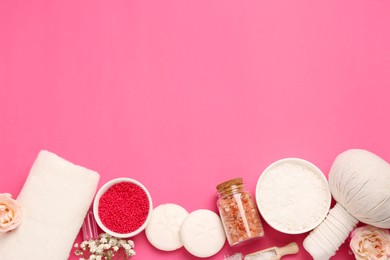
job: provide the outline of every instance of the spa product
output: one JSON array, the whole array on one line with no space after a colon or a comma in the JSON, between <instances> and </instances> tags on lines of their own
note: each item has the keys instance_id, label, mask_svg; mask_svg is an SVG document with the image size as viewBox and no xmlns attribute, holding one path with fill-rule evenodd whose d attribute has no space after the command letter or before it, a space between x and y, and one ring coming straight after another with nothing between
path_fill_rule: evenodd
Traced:
<instances>
[{"instance_id":1,"label":"spa product","mask_svg":"<svg viewBox=\"0 0 390 260\"><path fill-rule=\"evenodd\" d=\"M252 239L263 237L264 232L256 205L250 193L246 189L241 178L237 178L222 183L217 186L218 194L219 198L217 204L228 242L230 246L238 245L246 242Z\"/></svg>"},{"instance_id":2,"label":"spa product","mask_svg":"<svg viewBox=\"0 0 390 260\"><path fill-rule=\"evenodd\" d=\"M291 234L299 234L311 230L321 223L330 208L331 196L327 181L324 175L316 166L305 160L294 158L287 158L275 162L266 168L259 178L256 189L256 199L261 215L268 224L275 229L281 232Z\"/></svg>"},{"instance_id":3,"label":"spa product","mask_svg":"<svg viewBox=\"0 0 390 260\"><path fill-rule=\"evenodd\" d=\"M151 197L147 189L138 181L128 178L118 178L108 182L100 189L95 197L94 204L94 214L97 224L107 233L116 237L122 238L135 236L145 229L151 216L152 210L153 209Z\"/></svg>"},{"instance_id":4,"label":"spa product","mask_svg":"<svg viewBox=\"0 0 390 260\"><path fill-rule=\"evenodd\" d=\"M150 221L145 230L146 236L148 240L152 245L158 249L165 251L172 251L181 248L183 245L180 239L179 231L182 224L184 220L189 214L184 208L178 205L174 204L162 204L155 208L153 211Z\"/></svg>"},{"instance_id":5,"label":"spa product","mask_svg":"<svg viewBox=\"0 0 390 260\"><path fill-rule=\"evenodd\" d=\"M99 234L98 235L97 224L95 218L94 218L92 206L87 213L87 214L84 220L82 228L83 241L87 241L97 239Z\"/></svg>"},{"instance_id":6,"label":"spa product","mask_svg":"<svg viewBox=\"0 0 390 260\"><path fill-rule=\"evenodd\" d=\"M222 224L220 219L218 215L212 211L204 209L200 209L190 213L186 218L182 224L180 231L180 238L186 250L193 255L202 258L209 257L219 252L222 248L224 244L226 239Z\"/></svg>"},{"instance_id":7,"label":"spa product","mask_svg":"<svg viewBox=\"0 0 390 260\"><path fill-rule=\"evenodd\" d=\"M282 257L289 254L295 254L299 252L299 248L297 244L293 242L283 247L273 247L257 252L249 254L244 257L244 260L278 260Z\"/></svg>"},{"instance_id":8,"label":"spa product","mask_svg":"<svg viewBox=\"0 0 390 260\"><path fill-rule=\"evenodd\" d=\"M41 151L35 161L31 169L28 177L17 199L23 207L22 224L16 229L9 233L0 234L0 259L5 260L28 259L50 260L57 259L68 259L69 253L72 249L73 243L82 225L85 216L91 203L97 187L99 178L99 174L91 170L73 164L47 151Z\"/></svg>"},{"instance_id":9,"label":"spa product","mask_svg":"<svg viewBox=\"0 0 390 260\"><path fill-rule=\"evenodd\" d=\"M306 237L303 244L305 249L317 260L328 259L333 256L340 246L346 239L355 226L360 221L373 226L383 228L390 228L390 165L381 158L370 152L363 150L352 149L344 152L337 156L331 168L329 175L329 183L333 196L337 203L330 211L325 220L314 230Z\"/></svg>"}]
</instances>

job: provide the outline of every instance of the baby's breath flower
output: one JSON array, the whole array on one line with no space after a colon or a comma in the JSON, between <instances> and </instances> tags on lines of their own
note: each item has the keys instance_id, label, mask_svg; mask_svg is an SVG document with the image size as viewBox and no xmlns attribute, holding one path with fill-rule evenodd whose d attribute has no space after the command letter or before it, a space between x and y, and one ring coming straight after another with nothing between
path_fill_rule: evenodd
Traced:
<instances>
[{"instance_id":1,"label":"baby's breath flower","mask_svg":"<svg viewBox=\"0 0 390 260\"><path fill-rule=\"evenodd\" d=\"M104 244L99 244L96 249L97 254L98 253L102 253L104 250Z\"/></svg>"},{"instance_id":2,"label":"baby's breath flower","mask_svg":"<svg viewBox=\"0 0 390 260\"><path fill-rule=\"evenodd\" d=\"M116 238L102 232L96 240L83 241L80 245L76 243L74 247L78 249L73 253L78 256L84 256L78 260L116 260L114 252L118 252L121 250L123 250L126 256L125 259L127 259L135 254L135 251L131 248L134 248L134 243L131 239L127 241L122 239ZM117 255L119 256L122 254L120 253Z\"/></svg>"},{"instance_id":3,"label":"baby's breath flower","mask_svg":"<svg viewBox=\"0 0 390 260\"><path fill-rule=\"evenodd\" d=\"M135 255L135 251L132 249L128 249L130 250L126 250L126 255L129 256L134 256Z\"/></svg>"},{"instance_id":4,"label":"baby's breath flower","mask_svg":"<svg viewBox=\"0 0 390 260\"><path fill-rule=\"evenodd\" d=\"M83 252L81 250L77 250L73 253L77 256L83 255Z\"/></svg>"},{"instance_id":5,"label":"baby's breath flower","mask_svg":"<svg viewBox=\"0 0 390 260\"><path fill-rule=\"evenodd\" d=\"M113 238L109 240L109 244L112 246L113 246L117 244L117 239Z\"/></svg>"},{"instance_id":6,"label":"baby's breath flower","mask_svg":"<svg viewBox=\"0 0 390 260\"><path fill-rule=\"evenodd\" d=\"M87 245L87 241L83 241L80 246L83 250L85 250Z\"/></svg>"}]
</instances>

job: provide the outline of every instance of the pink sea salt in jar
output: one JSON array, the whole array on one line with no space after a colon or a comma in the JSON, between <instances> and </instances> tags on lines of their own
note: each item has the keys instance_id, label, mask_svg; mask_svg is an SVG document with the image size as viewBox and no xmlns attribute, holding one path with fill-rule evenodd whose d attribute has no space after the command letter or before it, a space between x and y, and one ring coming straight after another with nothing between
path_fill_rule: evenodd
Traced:
<instances>
[{"instance_id":1,"label":"pink sea salt in jar","mask_svg":"<svg viewBox=\"0 0 390 260\"><path fill-rule=\"evenodd\" d=\"M118 178L110 181L103 185L97 193L94 202L94 215L97 223L103 231L113 236L121 238L133 237L143 231L146 227L151 215L153 209L151 196L147 189L139 182L129 178Z\"/></svg>"},{"instance_id":2,"label":"pink sea salt in jar","mask_svg":"<svg viewBox=\"0 0 390 260\"><path fill-rule=\"evenodd\" d=\"M264 235L264 231L256 205L250 193L245 188L242 178L237 178L222 183L217 186L218 196L217 205L229 245L232 246L240 245L252 240L262 237Z\"/></svg>"}]
</instances>

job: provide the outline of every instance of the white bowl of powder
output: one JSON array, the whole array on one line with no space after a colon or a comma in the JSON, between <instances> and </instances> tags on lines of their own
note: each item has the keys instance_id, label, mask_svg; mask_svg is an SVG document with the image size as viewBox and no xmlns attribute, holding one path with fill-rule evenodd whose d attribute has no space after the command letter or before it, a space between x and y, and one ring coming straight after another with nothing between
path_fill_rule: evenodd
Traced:
<instances>
[{"instance_id":1,"label":"white bowl of powder","mask_svg":"<svg viewBox=\"0 0 390 260\"><path fill-rule=\"evenodd\" d=\"M256 190L256 201L260 212L265 221L273 228L281 232L289 234L299 234L307 232L313 229L323 221L329 211L331 202L331 195L327 180L321 170L311 163L305 160L296 158L288 158L274 162L263 171L257 183Z\"/></svg>"}]
</instances>

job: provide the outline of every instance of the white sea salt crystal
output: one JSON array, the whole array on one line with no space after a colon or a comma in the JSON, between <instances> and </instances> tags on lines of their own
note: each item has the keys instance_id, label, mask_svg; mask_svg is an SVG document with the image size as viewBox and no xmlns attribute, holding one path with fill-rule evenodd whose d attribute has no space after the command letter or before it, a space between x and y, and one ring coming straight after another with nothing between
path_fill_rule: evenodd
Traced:
<instances>
[{"instance_id":1,"label":"white sea salt crystal","mask_svg":"<svg viewBox=\"0 0 390 260\"><path fill-rule=\"evenodd\" d=\"M278 162L268 168L262 175L259 181L257 189L257 199L260 211L263 217L271 226L280 231L286 231L286 233L302 233L308 231L313 228L321 222L328 212L331 198L329 189L326 181L319 170L313 170L314 165L307 166L304 162L307 162L299 159L293 160L285 159Z\"/></svg>"},{"instance_id":2,"label":"white sea salt crystal","mask_svg":"<svg viewBox=\"0 0 390 260\"><path fill-rule=\"evenodd\" d=\"M261 252L245 256L244 260L270 260L277 259L276 256L277 256L275 250L269 250L271 251Z\"/></svg>"},{"instance_id":3,"label":"white sea salt crystal","mask_svg":"<svg viewBox=\"0 0 390 260\"><path fill-rule=\"evenodd\" d=\"M241 254L243 253L235 253L234 255L228 256L224 256L224 260L242 260L243 255Z\"/></svg>"}]
</instances>

